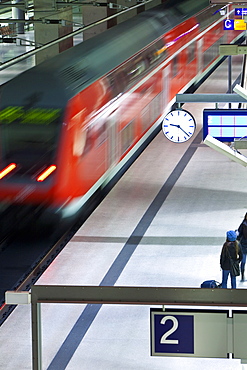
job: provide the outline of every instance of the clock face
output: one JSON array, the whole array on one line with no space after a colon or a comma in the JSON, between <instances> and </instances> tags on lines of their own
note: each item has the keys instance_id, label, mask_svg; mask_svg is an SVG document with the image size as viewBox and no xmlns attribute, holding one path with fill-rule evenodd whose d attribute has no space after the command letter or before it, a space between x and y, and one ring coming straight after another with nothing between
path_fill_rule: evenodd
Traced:
<instances>
[{"instance_id":1,"label":"clock face","mask_svg":"<svg viewBox=\"0 0 247 370\"><path fill-rule=\"evenodd\" d=\"M193 135L195 131L196 125L195 120L191 114L185 110L178 109L170 112L166 115L162 123L162 128L163 132L167 139L173 142L177 143L181 143L185 142L190 139Z\"/></svg>"}]
</instances>

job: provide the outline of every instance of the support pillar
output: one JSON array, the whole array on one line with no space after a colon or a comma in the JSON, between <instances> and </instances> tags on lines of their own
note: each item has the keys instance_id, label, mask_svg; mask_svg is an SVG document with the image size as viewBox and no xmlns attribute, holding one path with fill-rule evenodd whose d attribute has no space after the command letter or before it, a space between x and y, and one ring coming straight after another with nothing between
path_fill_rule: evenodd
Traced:
<instances>
[{"instance_id":1,"label":"support pillar","mask_svg":"<svg viewBox=\"0 0 247 370\"><path fill-rule=\"evenodd\" d=\"M22 9L15 7L13 7L12 10L12 18L14 19L25 20L25 13ZM24 22L22 23L16 23L15 25L15 29L17 34L23 34L25 33L24 28ZM23 0L14 0L13 3L14 4L16 4L22 1Z\"/></svg>"},{"instance_id":2,"label":"support pillar","mask_svg":"<svg viewBox=\"0 0 247 370\"><path fill-rule=\"evenodd\" d=\"M45 44L49 42L57 39L73 31L73 22L72 8L70 5L58 10L56 7L56 4L54 0L34 0L34 19L41 19L44 21L41 23L34 23L34 28L35 42L39 44ZM73 38L71 37L55 45L40 52L35 55L37 64L56 55L65 50L73 46ZM63 21L62 23L58 23L58 21Z\"/></svg>"},{"instance_id":3,"label":"support pillar","mask_svg":"<svg viewBox=\"0 0 247 370\"><path fill-rule=\"evenodd\" d=\"M101 19L106 18L107 14L107 6L100 6L101 7L95 6L91 6L86 5L82 7L83 24L86 26L95 22ZM107 29L107 22L98 25L87 30L83 32L83 40L86 40L91 38L103 32ZM107 5L107 1L106 4Z\"/></svg>"},{"instance_id":4,"label":"support pillar","mask_svg":"<svg viewBox=\"0 0 247 370\"><path fill-rule=\"evenodd\" d=\"M122 0L104 0L100 2L101 6L83 6L82 8L83 20L83 24L86 26L99 20L110 16L118 13L122 9L127 6L128 7L132 6L136 4L136 0L128 0L130 1ZM127 13L121 16L113 18L103 23L83 32L83 40L86 40L97 35L114 26L132 17L137 14L137 9ZM105 2L105 6L103 5Z\"/></svg>"}]
</instances>

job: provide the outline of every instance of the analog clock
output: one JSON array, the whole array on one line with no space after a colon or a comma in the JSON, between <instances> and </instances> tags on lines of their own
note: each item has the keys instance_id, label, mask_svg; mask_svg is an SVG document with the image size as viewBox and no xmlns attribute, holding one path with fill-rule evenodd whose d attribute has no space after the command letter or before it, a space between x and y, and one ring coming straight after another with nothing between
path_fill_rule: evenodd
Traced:
<instances>
[{"instance_id":1,"label":"analog clock","mask_svg":"<svg viewBox=\"0 0 247 370\"><path fill-rule=\"evenodd\" d=\"M181 143L185 142L191 138L195 132L196 124L194 117L190 113L185 110L181 109L176 109L178 110L173 110L168 113L163 120L162 125L163 132L167 139L173 142L177 143Z\"/></svg>"}]
</instances>

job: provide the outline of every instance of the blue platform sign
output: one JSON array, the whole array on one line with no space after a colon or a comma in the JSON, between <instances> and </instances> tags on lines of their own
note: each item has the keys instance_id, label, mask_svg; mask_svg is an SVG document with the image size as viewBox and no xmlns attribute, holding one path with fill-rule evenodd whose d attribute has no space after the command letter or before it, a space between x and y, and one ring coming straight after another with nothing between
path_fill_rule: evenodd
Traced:
<instances>
[{"instance_id":1,"label":"blue platform sign","mask_svg":"<svg viewBox=\"0 0 247 370\"><path fill-rule=\"evenodd\" d=\"M226 19L225 21L224 19L224 30L234 30L234 20L230 19Z\"/></svg>"},{"instance_id":2,"label":"blue platform sign","mask_svg":"<svg viewBox=\"0 0 247 370\"><path fill-rule=\"evenodd\" d=\"M157 314L154 319L155 331L155 353L187 353L194 354L194 317L191 315L177 315L161 314Z\"/></svg>"},{"instance_id":3,"label":"blue platform sign","mask_svg":"<svg viewBox=\"0 0 247 370\"><path fill-rule=\"evenodd\" d=\"M228 311L222 310L204 310L200 311L192 310L171 310L167 309L163 311L156 309L150 309L151 319L151 356L193 357L228 358Z\"/></svg>"}]
</instances>

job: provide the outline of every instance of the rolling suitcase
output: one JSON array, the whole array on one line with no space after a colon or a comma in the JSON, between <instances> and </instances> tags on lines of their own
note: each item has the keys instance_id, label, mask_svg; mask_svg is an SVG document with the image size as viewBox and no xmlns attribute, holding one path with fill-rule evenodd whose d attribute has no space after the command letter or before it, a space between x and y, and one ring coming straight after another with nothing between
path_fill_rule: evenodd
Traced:
<instances>
[{"instance_id":1,"label":"rolling suitcase","mask_svg":"<svg viewBox=\"0 0 247 370\"><path fill-rule=\"evenodd\" d=\"M210 289L220 288L221 286L221 284L215 280L206 280L208 281L204 281L201 285L201 288L212 288Z\"/></svg>"}]
</instances>

